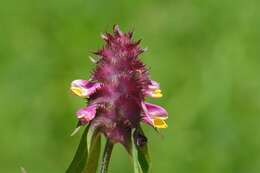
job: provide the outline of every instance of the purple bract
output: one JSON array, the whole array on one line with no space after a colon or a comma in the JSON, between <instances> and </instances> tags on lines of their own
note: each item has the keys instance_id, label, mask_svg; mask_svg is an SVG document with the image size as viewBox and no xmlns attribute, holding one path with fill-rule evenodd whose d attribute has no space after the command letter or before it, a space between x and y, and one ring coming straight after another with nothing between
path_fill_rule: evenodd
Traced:
<instances>
[{"instance_id":1,"label":"purple bract","mask_svg":"<svg viewBox=\"0 0 260 173\"><path fill-rule=\"evenodd\" d=\"M115 25L113 34L108 33L102 34L102 39L106 42L103 48L96 52L95 55L99 57L96 63L96 68L93 72L91 78L88 80L76 80L71 83L71 89L73 93L88 100L88 105L77 112L77 117L82 125L89 124L93 127L97 128L101 132L114 143L119 142L126 146L131 137L131 130L140 126L141 121L150 125L156 128L166 128L167 126L165 121L168 117L166 110L161 107L144 101L147 96L155 98L163 97L162 95L159 84L149 78L148 70L138 57L144 50L139 45L141 41L132 41L132 32L122 33L117 25Z\"/></svg>"}]
</instances>

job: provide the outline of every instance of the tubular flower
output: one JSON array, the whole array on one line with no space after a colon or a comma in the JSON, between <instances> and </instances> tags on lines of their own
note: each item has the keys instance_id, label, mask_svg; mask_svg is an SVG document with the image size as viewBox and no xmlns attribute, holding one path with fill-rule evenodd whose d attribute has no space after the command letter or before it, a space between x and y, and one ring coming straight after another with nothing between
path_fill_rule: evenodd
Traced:
<instances>
[{"instance_id":1,"label":"tubular flower","mask_svg":"<svg viewBox=\"0 0 260 173\"><path fill-rule=\"evenodd\" d=\"M95 117L96 113L97 106L95 105L89 105L88 107L80 109L76 114L78 119L80 120L80 123L85 124L89 123L89 122Z\"/></svg>"},{"instance_id":2,"label":"tubular flower","mask_svg":"<svg viewBox=\"0 0 260 173\"><path fill-rule=\"evenodd\" d=\"M105 45L101 49L94 53L98 57L98 61L95 61L96 67L92 74L91 79L87 80L76 80L71 83L71 89L73 93L88 100L88 106L78 111L76 115L81 125L88 124L92 127L94 127L102 133L113 143L121 143L127 147L131 138L132 130L140 128L140 122L142 121L156 128L166 128L167 126L165 121L167 118L167 114L166 110L159 106L149 103L144 102L146 95L155 98L163 97L158 83L150 79L147 68L145 66L138 57L138 56L145 51L139 45L141 41L132 41L132 32L123 33L116 24L112 34L108 33L102 34L101 38L105 41Z\"/></svg>"},{"instance_id":3,"label":"tubular flower","mask_svg":"<svg viewBox=\"0 0 260 173\"><path fill-rule=\"evenodd\" d=\"M142 119L144 122L157 128L166 128L167 126L166 122L164 121L168 118L168 114L167 111L163 108L157 105L156 105L149 103L142 103L143 110L144 112L143 119Z\"/></svg>"},{"instance_id":4,"label":"tubular flower","mask_svg":"<svg viewBox=\"0 0 260 173\"><path fill-rule=\"evenodd\" d=\"M96 83L90 82L86 80L82 80L78 79L79 80L74 80L71 84L71 91L78 96L85 98L89 97L92 94L98 89L102 86L101 85L100 83Z\"/></svg>"},{"instance_id":5,"label":"tubular flower","mask_svg":"<svg viewBox=\"0 0 260 173\"><path fill-rule=\"evenodd\" d=\"M149 96L154 98L158 98L162 97L162 94L160 89L160 85L155 81L151 80L149 85L148 86L148 87L145 91L146 96Z\"/></svg>"}]
</instances>

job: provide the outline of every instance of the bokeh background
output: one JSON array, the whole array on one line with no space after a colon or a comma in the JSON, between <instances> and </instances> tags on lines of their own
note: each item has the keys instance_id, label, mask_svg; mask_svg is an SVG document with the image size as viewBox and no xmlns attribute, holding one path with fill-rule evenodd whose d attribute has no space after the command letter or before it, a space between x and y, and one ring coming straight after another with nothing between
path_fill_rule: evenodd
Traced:
<instances>
[{"instance_id":1,"label":"bokeh background","mask_svg":"<svg viewBox=\"0 0 260 173\"><path fill-rule=\"evenodd\" d=\"M136 39L143 38L142 47L148 47L149 51L141 56L144 62L150 67L152 78L160 82L164 95L161 99L149 99L149 101L162 105L169 111L168 129L162 130L162 137L149 128L144 129L149 138L152 158L152 173L258 173L260 169L260 63L260 15L259 11L260 1L256 0L157 0L72 0L9 0L0 2L0 128L1 132L0 143L0 173L12 173L19 172L19 166L25 167L29 173L64 173L72 158L81 134L69 137L76 124L74 112L85 104L78 98L73 96L69 90L69 84L73 79L89 77L90 71L95 67L88 59L90 52L102 46L100 32L111 31L113 24L119 24L123 31L134 30ZM124 149L120 146L116 146L112 158L110 173L133 173L131 163Z\"/></svg>"}]
</instances>

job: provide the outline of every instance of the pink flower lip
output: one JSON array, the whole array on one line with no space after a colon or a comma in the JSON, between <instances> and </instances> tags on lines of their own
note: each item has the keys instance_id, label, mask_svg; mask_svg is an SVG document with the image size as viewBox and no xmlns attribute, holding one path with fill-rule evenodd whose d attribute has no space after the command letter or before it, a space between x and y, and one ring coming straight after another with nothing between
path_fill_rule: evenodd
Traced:
<instances>
[{"instance_id":1,"label":"pink flower lip","mask_svg":"<svg viewBox=\"0 0 260 173\"><path fill-rule=\"evenodd\" d=\"M146 102L144 103L147 110L147 112L152 118L155 117L161 117L162 119L166 119L168 118L168 114L166 110L160 106Z\"/></svg>"},{"instance_id":2,"label":"pink flower lip","mask_svg":"<svg viewBox=\"0 0 260 173\"><path fill-rule=\"evenodd\" d=\"M160 87L159 83L153 80L149 81L152 83L148 86L150 89L159 89Z\"/></svg>"},{"instance_id":3,"label":"pink flower lip","mask_svg":"<svg viewBox=\"0 0 260 173\"><path fill-rule=\"evenodd\" d=\"M93 104L81 109L76 113L77 117L80 121L82 124L86 124L90 122L93 118L94 120L94 118L96 114L97 105L95 104Z\"/></svg>"}]
</instances>

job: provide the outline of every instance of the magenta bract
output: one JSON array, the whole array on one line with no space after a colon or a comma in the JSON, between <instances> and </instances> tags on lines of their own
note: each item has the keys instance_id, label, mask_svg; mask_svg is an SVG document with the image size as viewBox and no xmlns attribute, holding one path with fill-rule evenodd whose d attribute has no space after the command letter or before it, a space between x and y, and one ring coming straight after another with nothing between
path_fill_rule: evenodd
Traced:
<instances>
[{"instance_id":1,"label":"magenta bract","mask_svg":"<svg viewBox=\"0 0 260 173\"><path fill-rule=\"evenodd\" d=\"M144 102L146 96L157 98L162 96L159 84L149 78L148 70L138 57L144 50L139 45L141 41L132 41L132 32L123 33L116 24L113 34L108 33L102 34L102 37L105 41L105 45L98 51L94 53L99 59L96 63L96 68L93 72L90 80L77 80L72 82L71 89L75 94L84 98L87 98L89 106L78 111L77 116L81 124L90 123L92 127L98 128L102 133L114 143L118 142L127 145L127 142L131 139L131 130L140 126L140 122L143 121L151 125L156 128L163 128L167 127L165 121L167 118L167 114L166 110L159 106Z\"/></svg>"}]
</instances>

